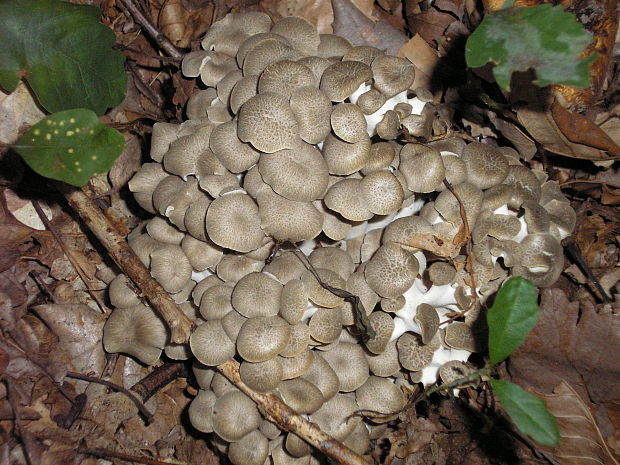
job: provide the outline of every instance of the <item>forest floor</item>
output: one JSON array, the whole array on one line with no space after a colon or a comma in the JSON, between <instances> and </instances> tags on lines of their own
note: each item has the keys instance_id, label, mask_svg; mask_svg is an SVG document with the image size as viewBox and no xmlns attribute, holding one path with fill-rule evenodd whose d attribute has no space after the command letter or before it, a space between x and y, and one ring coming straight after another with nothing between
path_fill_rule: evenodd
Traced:
<instances>
[{"instance_id":1,"label":"forest floor","mask_svg":"<svg viewBox=\"0 0 620 465\"><path fill-rule=\"evenodd\" d=\"M541 291L541 319L522 347L501 368L504 377L551 400L554 415L573 419L563 423L561 448L543 448L519 435L505 418L494 409L494 401L482 387L462 389L458 398L436 395L401 414L372 446L369 457L377 463L472 465L492 464L614 464L620 457L620 302L619 298L620 176L618 161L592 161L592 149L620 156L620 101L617 58L610 49L595 95L579 107L580 113L547 110L524 122L521 103L502 94L484 73L466 72L463 60L463 40L482 19L482 4L473 0L402 1L394 0L335 2L344 6L336 20L329 0L141 0L156 26L181 50L198 49L199 40L213 22L231 11L263 10L276 19L288 15L304 16L324 33L354 34L353 21L365 21L372 27L383 24L380 41L403 40L402 54L411 59L418 69L417 85L431 89L454 128L478 140L513 145L531 166L543 166L550 178L557 180L577 213L577 229L565 242L565 271L553 286ZM181 464L215 464L222 460L214 443L191 427L187 418L187 405L198 390L183 364L169 361L153 369L122 356L105 354L100 340L109 307L105 284L114 273L110 259L62 198L47 182L30 171L13 152L2 150L0 176L0 464L95 464L106 458L114 463ZM104 22L116 32L118 48L126 54L130 82L126 100L104 117L105 122L122 131L127 146L108 175L95 177L87 189L119 231L125 235L147 216L128 198L127 181L147 158L151 127L157 121L182 122L184 105L197 88L196 80L183 78L175 60L162 60L160 51L128 13L113 0L77 1L101 6ZM0 95L0 136L14 130L25 114L36 112L23 89L9 96ZM136 386L151 397L143 407L154 413L149 424L139 414L119 423L123 410L132 407L125 394L109 386ZM617 2L564 1L577 15L594 14L594 3L610 8ZM175 461L163 461L173 449ZM50 219L42 223L41 211Z\"/></svg>"}]
</instances>

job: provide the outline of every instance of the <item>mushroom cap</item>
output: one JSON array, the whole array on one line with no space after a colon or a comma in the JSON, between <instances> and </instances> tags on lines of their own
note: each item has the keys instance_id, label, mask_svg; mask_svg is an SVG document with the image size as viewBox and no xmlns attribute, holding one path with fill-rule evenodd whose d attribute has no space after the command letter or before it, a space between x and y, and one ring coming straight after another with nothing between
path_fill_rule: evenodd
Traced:
<instances>
[{"instance_id":1,"label":"mushroom cap","mask_svg":"<svg viewBox=\"0 0 620 465\"><path fill-rule=\"evenodd\" d=\"M381 307L383 311L390 313L394 313L398 311L403 308L406 302L405 297L401 295L395 298L381 298Z\"/></svg>"},{"instance_id":2,"label":"mushroom cap","mask_svg":"<svg viewBox=\"0 0 620 465\"><path fill-rule=\"evenodd\" d=\"M251 362L260 362L273 358L281 352L287 345L290 338L291 331L290 326L285 320L277 316L271 316L267 317L256 317L246 320L240 330L237 339L237 350L240 356L245 360Z\"/></svg>"},{"instance_id":3,"label":"mushroom cap","mask_svg":"<svg viewBox=\"0 0 620 465\"><path fill-rule=\"evenodd\" d=\"M367 354L367 359L370 371L374 376L387 377L393 376L400 371L401 367L399 360L397 347L396 346L396 341L390 341L387 345L383 353L375 355L373 354Z\"/></svg>"},{"instance_id":4,"label":"mushroom cap","mask_svg":"<svg viewBox=\"0 0 620 465\"><path fill-rule=\"evenodd\" d=\"M356 426L352 433L344 440L343 444L344 444L355 452L360 455L365 455L368 451L370 444L370 437L369 426L364 422L359 422Z\"/></svg>"},{"instance_id":5,"label":"mushroom cap","mask_svg":"<svg viewBox=\"0 0 620 465\"><path fill-rule=\"evenodd\" d=\"M471 327L467 323L455 321L446 326L443 341L449 347L455 349L466 350L470 352L478 352L480 349L480 344L476 339Z\"/></svg>"},{"instance_id":6,"label":"mushroom cap","mask_svg":"<svg viewBox=\"0 0 620 465\"><path fill-rule=\"evenodd\" d=\"M457 185L453 188L461 200L470 229L476 223L482 204L482 191L468 182ZM435 210L447 221L453 225L457 226L463 223L460 211L461 204L452 192L447 190L440 193L436 199L434 205Z\"/></svg>"},{"instance_id":7,"label":"mushroom cap","mask_svg":"<svg viewBox=\"0 0 620 465\"><path fill-rule=\"evenodd\" d=\"M330 119L332 108L331 102L321 90L315 87L302 87L294 90L291 95L290 100L290 107L296 118L299 124L299 135L302 140L310 144L317 144L323 141L327 136L331 130Z\"/></svg>"},{"instance_id":8,"label":"mushroom cap","mask_svg":"<svg viewBox=\"0 0 620 465\"><path fill-rule=\"evenodd\" d=\"M397 112L392 110L385 111L385 113L381 121L376 125L375 129L377 134L381 139L388 140L395 140L399 136L399 132L401 125L400 119Z\"/></svg>"},{"instance_id":9,"label":"mushroom cap","mask_svg":"<svg viewBox=\"0 0 620 465\"><path fill-rule=\"evenodd\" d=\"M190 337L190 347L192 352L198 361L203 364L209 366L215 366L223 363L233 358L235 354L235 345L226 334L223 328L221 320L210 320L199 325L194 331Z\"/></svg>"},{"instance_id":10,"label":"mushroom cap","mask_svg":"<svg viewBox=\"0 0 620 465\"><path fill-rule=\"evenodd\" d=\"M369 286L380 296L390 298L395 298L401 295L410 288L416 278L419 268L419 263L415 256L398 245L394 243L388 243L381 246L375 253L367 264L364 272Z\"/></svg>"},{"instance_id":11,"label":"mushroom cap","mask_svg":"<svg viewBox=\"0 0 620 465\"><path fill-rule=\"evenodd\" d=\"M229 442L236 442L259 427L261 417L253 401L242 393L238 391L230 391L218 398L213 408L213 429L220 437Z\"/></svg>"},{"instance_id":12,"label":"mushroom cap","mask_svg":"<svg viewBox=\"0 0 620 465\"><path fill-rule=\"evenodd\" d=\"M537 178L530 169L522 165L510 165L508 169L508 174L502 183L512 187L512 199L510 203L511 207L516 208L520 207L525 201L530 200L537 202L539 202L541 191L540 183Z\"/></svg>"},{"instance_id":13,"label":"mushroom cap","mask_svg":"<svg viewBox=\"0 0 620 465\"><path fill-rule=\"evenodd\" d=\"M294 279L300 278L306 269L305 263L302 258L300 258L301 253L296 251L285 251L278 256L265 266L263 271L267 272L284 284L285 284Z\"/></svg>"},{"instance_id":14,"label":"mushroom cap","mask_svg":"<svg viewBox=\"0 0 620 465\"><path fill-rule=\"evenodd\" d=\"M300 323L292 324L291 322L291 333L289 341L286 346L280 354L281 357L292 358L296 357L306 350L310 342L310 329L306 323Z\"/></svg>"},{"instance_id":15,"label":"mushroom cap","mask_svg":"<svg viewBox=\"0 0 620 465\"><path fill-rule=\"evenodd\" d=\"M225 284L216 284L206 289L202 294L200 301L200 314L206 321L221 319L234 309L231 303L231 297L233 290L232 286Z\"/></svg>"},{"instance_id":16,"label":"mushroom cap","mask_svg":"<svg viewBox=\"0 0 620 465\"><path fill-rule=\"evenodd\" d=\"M284 402L290 407L301 414L311 414L318 410L324 403L324 399L320 390L313 383L301 378L297 378L284 381L278 386L277 391Z\"/></svg>"},{"instance_id":17,"label":"mushroom cap","mask_svg":"<svg viewBox=\"0 0 620 465\"><path fill-rule=\"evenodd\" d=\"M278 426L273 423L269 420L263 419L259 427L259 431L266 437L271 440L278 438L282 432L278 427Z\"/></svg>"},{"instance_id":18,"label":"mushroom cap","mask_svg":"<svg viewBox=\"0 0 620 465\"><path fill-rule=\"evenodd\" d=\"M257 272L253 272L246 275L239 280L232 291L232 305L240 314L248 318L260 316L274 316L278 314L280 306L280 297L283 287L277 280L264 273Z\"/></svg>"},{"instance_id":19,"label":"mushroom cap","mask_svg":"<svg viewBox=\"0 0 620 465\"><path fill-rule=\"evenodd\" d=\"M369 316L369 321L375 333L375 337L365 342L365 345L368 350L374 354L378 354L385 351L389 342L395 327L394 319L387 313L379 311L374 311Z\"/></svg>"},{"instance_id":20,"label":"mushroom cap","mask_svg":"<svg viewBox=\"0 0 620 465\"><path fill-rule=\"evenodd\" d=\"M268 392L273 390L280 384L283 379L283 368L278 356L271 359L255 363L244 361L240 364L239 371L241 380L252 389L259 392Z\"/></svg>"},{"instance_id":21,"label":"mushroom cap","mask_svg":"<svg viewBox=\"0 0 620 465\"><path fill-rule=\"evenodd\" d=\"M285 149L269 154L262 154L258 166L259 171L265 183L269 184L276 193L290 200L301 202L307 202L317 199L322 198L327 188L329 177L327 165L320 152L316 147L303 142L296 150Z\"/></svg>"},{"instance_id":22,"label":"mushroom cap","mask_svg":"<svg viewBox=\"0 0 620 465\"><path fill-rule=\"evenodd\" d=\"M301 457L310 456L312 451L312 447L306 442L294 433L289 432L286 437L285 443L285 447L288 453L295 457Z\"/></svg>"},{"instance_id":23,"label":"mushroom cap","mask_svg":"<svg viewBox=\"0 0 620 465\"><path fill-rule=\"evenodd\" d=\"M336 273L344 279L348 279L355 269L355 265L350 255L342 249L335 247L317 247L308 257L310 264L317 268L323 268L328 269Z\"/></svg>"},{"instance_id":24,"label":"mushroom cap","mask_svg":"<svg viewBox=\"0 0 620 465\"><path fill-rule=\"evenodd\" d=\"M422 303L418 305L414 319L416 323L420 326L422 342L426 344L430 342L438 331L440 322L439 316L435 308L430 305L425 303Z\"/></svg>"},{"instance_id":25,"label":"mushroom cap","mask_svg":"<svg viewBox=\"0 0 620 465\"><path fill-rule=\"evenodd\" d=\"M228 449L228 457L233 465L264 465L269 455L269 440L263 435L261 431L257 429L249 433L238 441L231 443Z\"/></svg>"},{"instance_id":26,"label":"mushroom cap","mask_svg":"<svg viewBox=\"0 0 620 465\"><path fill-rule=\"evenodd\" d=\"M328 59L316 56L306 56L296 61L311 69L317 80L316 83L317 88L324 70L333 63Z\"/></svg>"},{"instance_id":27,"label":"mushroom cap","mask_svg":"<svg viewBox=\"0 0 620 465\"><path fill-rule=\"evenodd\" d=\"M521 222L516 216L508 215L496 214L489 210L483 210L480 214L472 232L472 239L474 243L480 242L488 235L501 240L510 240L518 234L521 228ZM542 213L546 223L544 228L540 232L548 232L550 223L546 211L536 204L535 209ZM526 208L526 223L528 223L528 231L533 232L529 228L529 224L527 221L528 211Z\"/></svg>"},{"instance_id":28,"label":"mushroom cap","mask_svg":"<svg viewBox=\"0 0 620 465\"><path fill-rule=\"evenodd\" d=\"M339 306L343 303L344 299L336 295L321 285L312 271L306 270L302 276L302 281L305 287L308 297L315 305L327 308L335 308ZM342 277L329 269L318 268L314 270L323 283L337 289L345 289L346 283Z\"/></svg>"},{"instance_id":29,"label":"mushroom cap","mask_svg":"<svg viewBox=\"0 0 620 465\"><path fill-rule=\"evenodd\" d=\"M466 165L468 181L480 189L486 189L498 184L502 183L508 174L509 165L507 160L501 152L490 145L477 142L473 142L465 146L460 158Z\"/></svg>"},{"instance_id":30,"label":"mushroom cap","mask_svg":"<svg viewBox=\"0 0 620 465\"><path fill-rule=\"evenodd\" d=\"M312 71L306 66L298 62L287 60L283 60L269 64L261 74L258 83L258 93L273 92L284 96L290 98L292 93L300 88L307 87L318 87L318 80Z\"/></svg>"},{"instance_id":31,"label":"mushroom cap","mask_svg":"<svg viewBox=\"0 0 620 465\"><path fill-rule=\"evenodd\" d=\"M323 353L323 357L336 373L339 379L341 392L350 392L355 390L361 386L368 378L369 374L369 369L366 357L362 348L357 344L341 342L332 349Z\"/></svg>"},{"instance_id":32,"label":"mushroom cap","mask_svg":"<svg viewBox=\"0 0 620 465\"><path fill-rule=\"evenodd\" d=\"M271 37L265 38L252 47L246 54L243 60L243 72L244 76L255 75L260 75L266 67L272 63L283 60L296 60L303 55L286 43L286 39L278 35L280 38Z\"/></svg>"},{"instance_id":33,"label":"mushroom cap","mask_svg":"<svg viewBox=\"0 0 620 465\"><path fill-rule=\"evenodd\" d=\"M106 351L110 353L116 353L121 352L126 353L149 365L156 363L166 343L167 337L166 327L160 318L155 314L151 308L143 304L139 304L128 308L117 308L110 315L106 321L103 332L103 344Z\"/></svg>"},{"instance_id":34,"label":"mushroom cap","mask_svg":"<svg viewBox=\"0 0 620 465\"><path fill-rule=\"evenodd\" d=\"M192 175L196 173L197 160L201 157L204 152L208 150L211 131L214 130L212 126L208 125L191 134L179 138L171 143L168 151L164 154L162 163L166 171L170 173L175 174L186 180L188 175Z\"/></svg>"},{"instance_id":35,"label":"mushroom cap","mask_svg":"<svg viewBox=\"0 0 620 465\"><path fill-rule=\"evenodd\" d=\"M192 266L180 246L172 244L166 244L151 252L151 274L162 286L168 293L175 293L180 291L187 285L191 278L192 270Z\"/></svg>"},{"instance_id":36,"label":"mushroom cap","mask_svg":"<svg viewBox=\"0 0 620 465\"><path fill-rule=\"evenodd\" d=\"M387 100L386 96L374 88L372 88L360 95L355 104L362 110L365 115L370 115L376 112L385 104Z\"/></svg>"},{"instance_id":37,"label":"mushroom cap","mask_svg":"<svg viewBox=\"0 0 620 465\"><path fill-rule=\"evenodd\" d=\"M237 69L236 61L233 57L223 53L212 51L206 51L207 55L200 68L200 79L206 86L215 87L220 80L229 72Z\"/></svg>"},{"instance_id":38,"label":"mushroom cap","mask_svg":"<svg viewBox=\"0 0 620 465\"><path fill-rule=\"evenodd\" d=\"M271 31L288 39L293 47L305 55L316 55L320 42L320 37L315 27L305 19L297 16L287 16L276 22Z\"/></svg>"},{"instance_id":39,"label":"mushroom cap","mask_svg":"<svg viewBox=\"0 0 620 465\"><path fill-rule=\"evenodd\" d=\"M312 363L308 371L300 377L309 381L315 385L321 392L325 400L333 398L340 389L340 382L338 376L334 370L321 354L315 353Z\"/></svg>"},{"instance_id":40,"label":"mushroom cap","mask_svg":"<svg viewBox=\"0 0 620 465\"><path fill-rule=\"evenodd\" d=\"M268 40L276 40L289 47L291 44L286 38L280 35L269 32L264 32L252 35L244 40L239 47L236 54L236 57L239 67L242 68L247 54L260 44ZM256 76L261 73L255 73Z\"/></svg>"},{"instance_id":41,"label":"mushroom cap","mask_svg":"<svg viewBox=\"0 0 620 465\"><path fill-rule=\"evenodd\" d=\"M308 324L310 331L311 337L316 341L324 343L331 343L339 339L343 323L342 310L339 306L335 308L318 308L311 317Z\"/></svg>"},{"instance_id":42,"label":"mushroom cap","mask_svg":"<svg viewBox=\"0 0 620 465\"><path fill-rule=\"evenodd\" d=\"M344 218L337 213L330 210L325 206L323 201L318 200L313 202L313 205L323 214L323 233L330 239L337 241L345 239L352 227L351 223L346 221Z\"/></svg>"},{"instance_id":43,"label":"mushroom cap","mask_svg":"<svg viewBox=\"0 0 620 465\"><path fill-rule=\"evenodd\" d=\"M284 149L293 149L300 143L299 130L299 124L289 104L287 97L271 92L266 92L250 98L241 106L238 116L238 136L241 141L250 143L258 150L262 152L271 153Z\"/></svg>"},{"instance_id":44,"label":"mushroom cap","mask_svg":"<svg viewBox=\"0 0 620 465\"><path fill-rule=\"evenodd\" d=\"M213 391L209 390L199 389L197 394L191 402L188 409L188 416L193 427L202 432L207 433L213 432L213 417L212 419L213 408L216 402L217 397Z\"/></svg>"},{"instance_id":45,"label":"mushroom cap","mask_svg":"<svg viewBox=\"0 0 620 465\"><path fill-rule=\"evenodd\" d=\"M361 170L362 174L367 175L372 172L387 169L396 157L396 152L393 145L388 142L380 142L371 144L369 160L366 165Z\"/></svg>"},{"instance_id":46,"label":"mushroom cap","mask_svg":"<svg viewBox=\"0 0 620 465\"><path fill-rule=\"evenodd\" d=\"M215 155L225 168L234 173L240 173L247 170L259 160L260 153L254 149L248 144L242 142L237 136L238 130L238 124L236 120L232 120L221 124L215 127L211 133L209 145Z\"/></svg>"},{"instance_id":47,"label":"mushroom cap","mask_svg":"<svg viewBox=\"0 0 620 465\"><path fill-rule=\"evenodd\" d=\"M260 12L247 12L241 13L231 12L220 20L212 24L201 42L202 48L206 50L211 49L217 50L231 55L235 55L235 48L229 48L237 46L235 37L244 37L266 32L271 28L271 18L266 13Z\"/></svg>"},{"instance_id":48,"label":"mushroom cap","mask_svg":"<svg viewBox=\"0 0 620 465\"><path fill-rule=\"evenodd\" d=\"M319 34L320 41L317 53L318 56L324 58L329 58L336 57L341 58L352 46L348 40L336 34Z\"/></svg>"},{"instance_id":49,"label":"mushroom cap","mask_svg":"<svg viewBox=\"0 0 620 465\"><path fill-rule=\"evenodd\" d=\"M230 95L229 100L230 107L233 113L237 114L242 105L253 96L257 95L258 83L258 75L251 75L244 77L235 83Z\"/></svg>"},{"instance_id":50,"label":"mushroom cap","mask_svg":"<svg viewBox=\"0 0 620 465\"><path fill-rule=\"evenodd\" d=\"M439 286L452 283L455 279L456 275L456 270L453 265L445 262L433 262L427 270L429 278L434 285L439 285Z\"/></svg>"},{"instance_id":51,"label":"mushroom cap","mask_svg":"<svg viewBox=\"0 0 620 465\"><path fill-rule=\"evenodd\" d=\"M236 310L233 310L228 313L222 318L221 317L222 326L227 336L236 344L237 338L240 330L247 318L238 313Z\"/></svg>"},{"instance_id":52,"label":"mushroom cap","mask_svg":"<svg viewBox=\"0 0 620 465\"><path fill-rule=\"evenodd\" d=\"M476 370L476 369L472 364L458 360L452 360L443 364L439 369L439 374L441 378L444 383L451 383L468 376L472 375Z\"/></svg>"},{"instance_id":53,"label":"mushroom cap","mask_svg":"<svg viewBox=\"0 0 620 465\"><path fill-rule=\"evenodd\" d=\"M258 208L252 199L246 194L234 192L217 198L210 204L206 214L206 227L209 238L218 246L242 252L248 252L261 246L265 235L260 226L260 220Z\"/></svg>"},{"instance_id":54,"label":"mushroom cap","mask_svg":"<svg viewBox=\"0 0 620 465\"><path fill-rule=\"evenodd\" d=\"M145 228L138 227L128 235L128 241L129 245L144 265L148 267L151 261L150 254L155 250L162 246L163 244L150 237L148 234L140 232Z\"/></svg>"},{"instance_id":55,"label":"mushroom cap","mask_svg":"<svg viewBox=\"0 0 620 465\"><path fill-rule=\"evenodd\" d=\"M129 187L139 205L147 211L151 213L157 213L153 204L153 200L152 196L153 192L161 180L169 175L165 172L161 163L144 163L128 182Z\"/></svg>"},{"instance_id":56,"label":"mushroom cap","mask_svg":"<svg viewBox=\"0 0 620 465\"><path fill-rule=\"evenodd\" d=\"M203 271L216 266L222 258L223 254L222 248L216 245L208 239L205 241L197 239L190 235L185 235L181 243L182 250L187 257L193 269L197 271Z\"/></svg>"},{"instance_id":57,"label":"mushroom cap","mask_svg":"<svg viewBox=\"0 0 620 465\"><path fill-rule=\"evenodd\" d=\"M337 182L330 187L325 195L324 202L327 208L336 212L346 219L353 221L364 221L371 218L375 215L368 209L364 198L360 191L361 180L352 178L346 178Z\"/></svg>"},{"instance_id":58,"label":"mushroom cap","mask_svg":"<svg viewBox=\"0 0 620 465\"><path fill-rule=\"evenodd\" d=\"M359 408L355 400L347 395L341 394L337 394L325 402L321 408L310 416L310 420L315 423L326 433L338 440L342 440L352 433L356 426L361 421L361 417L354 414Z\"/></svg>"},{"instance_id":59,"label":"mushroom cap","mask_svg":"<svg viewBox=\"0 0 620 465\"><path fill-rule=\"evenodd\" d=\"M307 308L308 302L308 293L304 283L299 279L292 279L284 285L281 294L279 315L292 325L300 322Z\"/></svg>"},{"instance_id":60,"label":"mushroom cap","mask_svg":"<svg viewBox=\"0 0 620 465\"><path fill-rule=\"evenodd\" d=\"M399 93L408 89L413 83L415 76L415 68L413 64L405 58L387 55L380 55L373 60L371 66L374 79L374 85L378 90L389 98Z\"/></svg>"},{"instance_id":61,"label":"mushroom cap","mask_svg":"<svg viewBox=\"0 0 620 465\"><path fill-rule=\"evenodd\" d=\"M197 382L201 390L210 391L210 384L216 372L212 367L205 366L194 360L192 364L192 371Z\"/></svg>"},{"instance_id":62,"label":"mushroom cap","mask_svg":"<svg viewBox=\"0 0 620 465\"><path fill-rule=\"evenodd\" d=\"M435 191L443 182L446 173L442 158L438 150L427 148L421 148L413 144L407 144L400 150L400 162L399 169L406 178L408 190L418 193L427 193ZM423 166L424 170L419 169Z\"/></svg>"},{"instance_id":63,"label":"mushroom cap","mask_svg":"<svg viewBox=\"0 0 620 465\"><path fill-rule=\"evenodd\" d=\"M361 169L368 163L370 156L370 148L371 144L370 139L366 137L354 143L349 143L342 140L330 133L325 139L322 152L328 167L330 174L337 175L350 175Z\"/></svg>"},{"instance_id":64,"label":"mushroom cap","mask_svg":"<svg viewBox=\"0 0 620 465\"><path fill-rule=\"evenodd\" d=\"M396 219L385 228L382 238L382 242L386 244L391 242L407 248L415 248L416 240L420 235L426 235L435 233L433 227L428 220L420 216L408 216Z\"/></svg>"},{"instance_id":65,"label":"mushroom cap","mask_svg":"<svg viewBox=\"0 0 620 465\"><path fill-rule=\"evenodd\" d=\"M412 371L420 371L431 363L435 351L439 348L440 344L438 338L434 338L429 344L423 344L420 335L407 332L400 336L397 341L397 345L399 360L403 368Z\"/></svg>"},{"instance_id":66,"label":"mushroom cap","mask_svg":"<svg viewBox=\"0 0 620 465\"><path fill-rule=\"evenodd\" d=\"M376 57L384 55L382 51L375 47L362 45L353 47L349 50L347 52L342 58L343 61L360 61L370 66L373 61Z\"/></svg>"},{"instance_id":67,"label":"mushroom cap","mask_svg":"<svg viewBox=\"0 0 620 465\"><path fill-rule=\"evenodd\" d=\"M559 277L562 271L564 264L563 250L559 240L550 234L530 234L524 238L520 245L520 255L517 262L512 270L514 276L520 276L530 280L538 287L547 287L554 283Z\"/></svg>"},{"instance_id":68,"label":"mushroom cap","mask_svg":"<svg viewBox=\"0 0 620 465\"><path fill-rule=\"evenodd\" d=\"M351 274L347 280L346 286L346 290L359 298L366 314L366 315L370 315L379 300L379 296L372 290L366 281L363 270L360 266L355 273ZM357 321L357 317L354 313L354 309L350 301L343 304L343 325L349 326L353 324Z\"/></svg>"},{"instance_id":69,"label":"mushroom cap","mask_svg":"<svg viewBox=\"0 0 620 465\"><path fill-rule=\"evenodd\" d=\"M124 274L119 274L108 284L108 293L111 304L115 307L128 308L137 305L141 303L140 299L134 290L132 289L133 285Z\"/></svg>"},{"instance_id":70,"label":"mushroom cap","mask_svg":"<svg viewBox=\"0 0 620 465\"><path fill-rule=\"evenodd\" d=\"M332 102L341 102L352 95L358 88L363 83L372 79L373 75L371 67L359 61L341 61L331 64L323 73L320 84L320 88Z\"/></svg>"},{"instance_id":71,"label":"mushroom cap","mask_svg":"<svg viewBox=\"0 0 620 465\"><path fill-rule=\"evenodd\" d=\"M323 215L309 202L299 202L287 199L277 194L270 189L265 189L258 193L257 198L262 229L276 241L287 241L296 242L313 239L321 233L323 222Z\"/></svg>"},{"instance_id":72,"label":"mushroom cap","mask_svg":"<svg viewBox=\"0 0 620 465\"><path fill-rule=\"evenodd\" d=\"M151 159L161 164L164 155L168 150L170 143L178 138L178 135L182 125L163 122L156 122L153 127L151 148L150 155Z\"/></svg>"},{"instance_id":73,"label":"mushroom cap","mask_svg":"<svg viewBox=\"0 0 620 465\"><path fill-rule=\"evenodd\" d=\"M287 380L297 378L305 374L310 368L313 362L315 355L314 351L307 348L295 357L285 357L279 356L283 369L283 379Z\"/></svg>"},{"instance_id":74,"label":"mushroom cap","mask_svg":"<svg viewBox=\"0 0 620 465\"><path fill-rule=\"evenodd\" d=\"M367 123L363 113L357 105L350 103L341 103L334 106L330 117L332 130L338 137L346 142L353 143L357 142L363 139L367 138Z\"/></svg>"},{"instance_id":75,"label":"mushroom cap","mask_svg":"<svg viewBox=\"0 0 620 465\"><path fill-rule=\"evenodd\" d=\"M367 207L372 213L380 215L386 215L394 213L400 209L403 203L404 197L404 193L399 181L394 174L387 170L375 171L368 174L360 181L359 188L364 199Z\"/></svg>"},{"instance_id":76,"label":"mushroom cap","mask_svg":"<svg viewBox=\"0 0 620 465\"><path fill-rule=\"evenodd\" d=\"M229 283L235 283L241 279L244 276L252 272L260 271L264 265L264 261L251 259L245 254L240 254L228 253L223 256L216 268L218 277L223 281Z\"/></svg>"},{"instance_id":77,"label":"mushroom cap","mask_svg":"<svg viewBox=\"0 0 620 465\"><path fill-rule=\"evenodd\" d=\"M364 414L372 421L378 423L383 423L388 421L392 418L394 414L397 414L404 408L406 401L402 391L392 380L384 377L370 376L366 382L356 390L356 400L361 410L365 410L372 411L372 414ZM373 412L380 413L377 415Z\"/></svg>"},{"instance_id":78,"label":"mushroom cap","mask_svg":"<svg viewBox=\"0 0 620 465\"><path fill-rule=\"evenodd\" d=\"M232 70L218 82L216 86L218 99L227 106L230 104L230 97L232 90L238 81L243 78L243 73L239 70Z\"/></svg>"}]
</instances>

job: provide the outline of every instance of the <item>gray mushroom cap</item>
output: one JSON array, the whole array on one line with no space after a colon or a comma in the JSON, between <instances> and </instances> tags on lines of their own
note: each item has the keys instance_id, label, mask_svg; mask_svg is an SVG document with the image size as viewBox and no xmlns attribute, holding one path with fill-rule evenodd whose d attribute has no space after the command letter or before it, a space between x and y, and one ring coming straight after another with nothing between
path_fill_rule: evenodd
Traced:
<instances>
[{"instance_id":1,"label":"gray mushroom cap","mask_svg":"<svg viewBox=\"0 0 620 465\"><path fill-rule=\"evenodd\" d=\"M227 441L232 442L236 442L259 427L261 417L253 401L242 393L238 391L230 391L218 398L213 408L213 429L218 435Z\"/></svg>"}]
</instances>

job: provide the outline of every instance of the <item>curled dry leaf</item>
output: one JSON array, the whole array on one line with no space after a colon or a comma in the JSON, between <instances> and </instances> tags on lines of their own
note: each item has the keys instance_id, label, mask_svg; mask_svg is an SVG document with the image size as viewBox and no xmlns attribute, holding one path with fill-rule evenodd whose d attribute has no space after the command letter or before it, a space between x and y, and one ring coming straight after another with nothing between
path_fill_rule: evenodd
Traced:
<instances>
[{"instance_id":1,"label":"curled dry leaf","mask_svg":"<svg viewBox=\"0 0 620 465\"><path fill-rule=\"evenodd\" d=\"M552 394L544 396L548 410L556 417L561 439L560 444L554 447L540 447L553 455L564 465L618 465L607 445L595 420L588 407L577 393L566 381L562 381L554 390Z\"/></svg>"},{"instance_id":2,"label":"curled dry leaf","mask_svg":"<svg viewBox=\"0 0 620 465\"><path fill-rule=\"evenodd\" d=\"M411 39L398 50L397 56L403 57L409 59L414 65L416 69L415 78L411 88L415 89L419 87L431 88L431 79L433 72L439 61L439 57L437 51L430 46L419 34L415 34Z\"/></svg>"}]
</instances>

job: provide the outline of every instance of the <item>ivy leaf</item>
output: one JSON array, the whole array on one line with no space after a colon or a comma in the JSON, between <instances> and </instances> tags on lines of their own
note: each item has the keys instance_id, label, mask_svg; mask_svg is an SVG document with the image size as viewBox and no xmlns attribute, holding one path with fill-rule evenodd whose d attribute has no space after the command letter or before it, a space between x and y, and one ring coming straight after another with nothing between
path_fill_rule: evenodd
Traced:
<instances>
[{"instance_id":1,"label":"ivy leaf","mask_svg":"<svg viewBox=\"0 0 620 465\"><path fill-rule=\"evenodd\" d=\"M534 7L501 9L487 14L480 25L469 38L466 45L466 60L469 67L480 67L489 62L496 63L493 72L496 80L501 87L509 89L511 74L515 71L525 71L535 67L537 78L536 84L543 86L556 83L584 88L589 86L589 66L597 56L593 55L581 60L580 55L588 44L592 41L592 36L578 23L573 14L564 11L562 7L543 4Z\"/></svg>"},{"instance_id":2,"label":"ivy leaf","mask_svg":"<svg viewBox=\"0 0 620 465\"><path fill-rule=\"evenodd\" d=\"M517 385L506 381L491 378L490 382L494 392L502 405L520 431L528 435L541 444L551 446L558 444L560 437L555 417L548 411L544 401L536 396L527 392Z\"/></svg>"},{"instance_id":3,"label":"ivy leaf","mask_svg":"<svg viewBox=\"0 0 620 465\"><path fill-rule=\"evenodd\" d=\"M92 175L107 172L124 148L124 138L121 133L99 122L95 113L87 109L74 109L53 114L40 121L23 134L13 147L33 170L43 176L62 181L75 186L81 186L87 183Z\"/></svg>"},{"instance_id":4,"label":"ivy leaf","mask_svg":"<svg viewBox=\"0 0 620 465\"><path fill-rule=\"evenodd\" d=\"M493 306L487 311L487 321L489 332L489 350L491 363L496 364L502 361L518 348L523 342L528 334L535 325L539 316L539 309L537 303L537 289L529 280L519 277L512 277L505 282L497 293Z\"/></svg>"},{"instance_id":5,"label":"ivy leaf","mask_svg":"<svg viewBox=\"0 0 620 465\"><path fill-rule=\"evenodd\" d=\"M72 4L56 0L0 0L0 86L12 92L21 77L27 82L41 104L49 113L74 108L88 108L101 115L109 108L118 105L124 97L127 81L123 54L112 49L115 41L114 32L99 22L100 10L92 6Z\"/></svg>"}]
</instances>

